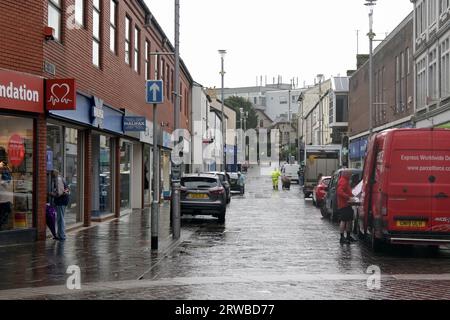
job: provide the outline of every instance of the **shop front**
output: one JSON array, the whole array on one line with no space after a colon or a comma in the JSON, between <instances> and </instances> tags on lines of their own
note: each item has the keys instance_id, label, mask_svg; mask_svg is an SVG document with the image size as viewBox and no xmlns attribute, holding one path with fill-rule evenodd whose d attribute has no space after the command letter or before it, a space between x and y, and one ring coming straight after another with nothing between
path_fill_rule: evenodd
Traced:
<instances>
[{"instance_id":1,"label":"shop front","mask_svg":"<svg viewBox=\"0 0 450 320\"><path fill-rule=\"evenodd\" d=\"M46 232L41 225L40 229L38 223L45 219L42 203L37 201L39 197L46 190L38 190L37 186L39 181L38 160L37 154L39 149L37 135L37 129L43 120L44 105L43 88L43 79L38 77L21 73L0 69L0 244L18 243L36 240L38 233Z\"/></svg>"},{"instance_id":2,"label":"shop front","mask_svg":"<svg viewBox=\"0 0 450 320\"><path fill-rule=\"evenodd\" d=\"M124 192L119 183L123 178L125 187L129 184L129 174L130 148L127 142L121 140L124 113L104 104L100 98L90 96L77 92L76 97L76 110L50 110L47 130L49 134L47 139L48 157L48 170L55 169L62 173L71 190L70 203L67 209L67 220L66 224L69 228L81 224L87 226L92 221L102 221L119 215L122 207L128 207L130 203L130 190L125 188Z\"/></svg>"}]
</instances>

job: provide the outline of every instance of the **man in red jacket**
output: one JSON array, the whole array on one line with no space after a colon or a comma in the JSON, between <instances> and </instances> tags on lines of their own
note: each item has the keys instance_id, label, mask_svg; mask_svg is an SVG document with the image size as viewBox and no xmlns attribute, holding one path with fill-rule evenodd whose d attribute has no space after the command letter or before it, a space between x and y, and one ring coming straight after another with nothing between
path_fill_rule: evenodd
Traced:
<instances>
[{"instance_id":1,"label":"man in red jacket","mask_svg":"<svg viewBox=\"0 0 450 320\"><path fill-rule=\"evenodd\" d=\"M349 202L353 195L350 185L350 180L352 173L351 171L344 171L339 179L337 187L337 200L338 214L340 221L340 235L341 233L340 243L343 244L352 242L357 241L352 238L350 234L352 229L353 215L354 215L353 210ZM344 237L344 232L347 231L347 238Z\"/></svg>"}]
</instances>

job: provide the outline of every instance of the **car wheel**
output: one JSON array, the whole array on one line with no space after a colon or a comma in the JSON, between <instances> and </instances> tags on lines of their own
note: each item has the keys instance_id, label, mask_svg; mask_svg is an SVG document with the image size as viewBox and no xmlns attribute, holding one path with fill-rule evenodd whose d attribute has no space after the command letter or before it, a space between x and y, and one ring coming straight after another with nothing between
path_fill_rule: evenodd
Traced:
<instances>
[{"instance_id":1,"label":"car wheel","mask_svg":"<svg viewBox=\"0 0 450 320\"><path fill-rule=\"evenodd\" d=\"M225 223L226 209L225 209L223 210L222 210L218 216L218 222L221 223Z\"/></svg>"}]
</instances>

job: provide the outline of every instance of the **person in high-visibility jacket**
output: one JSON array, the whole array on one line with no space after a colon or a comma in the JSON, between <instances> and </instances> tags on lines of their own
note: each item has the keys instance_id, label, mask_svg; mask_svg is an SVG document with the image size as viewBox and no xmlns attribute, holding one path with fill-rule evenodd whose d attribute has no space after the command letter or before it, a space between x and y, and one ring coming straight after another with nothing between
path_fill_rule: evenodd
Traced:
<instances>
[{"instance_id":1,"label":"person in high-visibility jacket","mask_svg":"<svg viewBox=\"0 0 450 320\"><path fill-rule=\"evenodd\" d=\"M273 184L273 188L274 190L278 190L279 178L281 175L281 173L277 167L272 173L271 175Z\"/></svg>"}]
</instances>

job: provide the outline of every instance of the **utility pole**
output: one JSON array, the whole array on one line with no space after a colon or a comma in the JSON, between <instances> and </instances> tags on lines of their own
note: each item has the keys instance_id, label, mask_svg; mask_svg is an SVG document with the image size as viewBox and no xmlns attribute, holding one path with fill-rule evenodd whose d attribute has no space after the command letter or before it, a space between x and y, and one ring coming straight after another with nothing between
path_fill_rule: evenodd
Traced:
<instances>
[{"instance_id":1,"label":"utility pole","mask_svg":"<svg viewBox=\"0 0 450 320\"><path fill-rule=\"evenodd\" d=\"M180 98L180 53L179 49L180 45L180 0L175 0L175 89L174 96L175 94L174 115L174 131L179 129ZM171 199L172 213L172 234L174 239L179 239L181 226L180 215L180 191L181 187L180 183L181 177L181 164L175 165L172 159L172 195ZM180 142L178 138L174 143L174 148Z\"/></svg>"},{"instance_id":2,"label":"utility pole","mask_svg":"<svg viewBox=\"0 0 450 320\"><path fill-rule=\"evenodd\" d=\"M369 31L368 35L369 39L369 52L370 50L369 59L369 140L372 136L373 132L373 42L375 35L373 31L373 6L375 6L377 0L366 0L365 4L369 9Z\"/></svg>"},{"instance_id":3,"label":"utility pole","mask_svg":"<svg viewBox=\"0 0 450 320\"><path fill-rule=\"evenodd\" d=\"M221 103L221 114L222 118L221 127L223 146L224 157L223 158L224 163L223 166L224 170L222 171L226 172L226 134L224 110L224 77L225 73L224 68L224 58L226 54L226 50L219 50L219 54L221 55Z\"/></svg>"}]
</instances>

